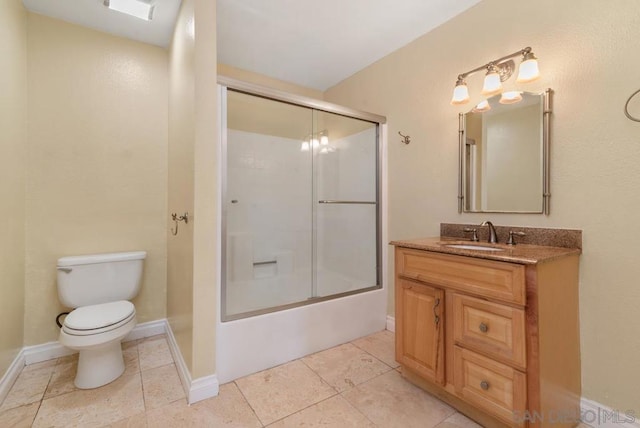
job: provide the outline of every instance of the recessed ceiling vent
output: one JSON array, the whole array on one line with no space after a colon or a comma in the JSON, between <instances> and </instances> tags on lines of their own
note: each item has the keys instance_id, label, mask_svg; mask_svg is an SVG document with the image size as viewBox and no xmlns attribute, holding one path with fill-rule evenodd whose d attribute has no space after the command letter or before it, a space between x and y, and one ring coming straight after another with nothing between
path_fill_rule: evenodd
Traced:
<instances>
[{"instance_id":1,"label":"recessed ceiling vent","mask_svg":"<svg viewBox=\"0 0 640 428\"><path fill-rule=\"evenodd\" d=\"M104 5L112 10L139 18L148 21L152 20L153 16L154 6L151 1L137 0L104 0Z\"/></svg>"}]
</instances>

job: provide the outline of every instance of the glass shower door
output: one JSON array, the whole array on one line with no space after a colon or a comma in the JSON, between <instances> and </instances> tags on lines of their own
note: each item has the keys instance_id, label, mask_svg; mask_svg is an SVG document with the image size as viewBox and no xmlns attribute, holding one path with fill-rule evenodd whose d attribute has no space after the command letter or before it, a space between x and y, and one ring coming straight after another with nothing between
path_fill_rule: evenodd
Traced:
<instances>
[{"instance_id":1,"label":"glass shower door","mask_svg":"<svg viewBox=\"0 0 640 428\"><path fill-rule=\"evenodd\" d=\"M226 147L226 190L223 195L223 204L226 232L224 257L225 271L223 278L223 321L263 312L268 309L305 301L311 297L312 281L312 208L312 151L302 148L303 139L312 133L312 110L308 108L227 90L226 105L227 118Z\"/></svg>"},{"instance_id":2,"label":"glass shower door","mask_svg":"<svg viewBox=\"0 0 640 428\"><path fill-rule=\"evenodd\" d=\"M312 292L314 297L337 295L375 287L379 285L378 204L378 124L321 111L314 111L314 132L319 142L315 155L314 170L315 181L314 195L315 209L314 244L315 256L315 280Z\"/></svg>"},{"instance_id":3,"label":"glass shower door","mask_svg":"<svg viewBox=\"0 0 640 428\"><path fill-rule=\"evenodd\" d=\"M226 114L223 149L223 237L222 320L227 321L279 310L380 287L379 201L378 196L378 124L232 90L226 88L223 109Z\"/></svg>"}]
</instances>

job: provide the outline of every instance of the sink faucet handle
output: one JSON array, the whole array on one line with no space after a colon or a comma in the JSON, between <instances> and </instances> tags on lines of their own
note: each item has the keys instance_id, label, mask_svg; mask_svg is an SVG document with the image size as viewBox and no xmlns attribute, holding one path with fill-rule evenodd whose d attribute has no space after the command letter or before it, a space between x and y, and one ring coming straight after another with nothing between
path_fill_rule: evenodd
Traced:
<instances>
[{"instance_id":1,"label":"sink faucet handle","mask_svg":"<svg viewBox=\"0 0 640 428\"><path fill-rule=\"evenodd\" d=\"M463 232L469 233L473 233L472 238L471 236L471 241L476 242L480 241L479 240L477 234L477 229L475 228L465 228L464 227Z\"/></svg>"},{"instance_id":2,"label":"sink faucet handle","mask_svg":"<svg viewBox=\"0 0 640 428\"><path fill-rule=\"evenodd\" d=\"M509 238L507 242L508 245L516 245L516 243L514 239L514 236L518 236L522 237L526 236L526 233L521 231L514 231L510 230L509 233Z\"/></svg>"}]
</instances>

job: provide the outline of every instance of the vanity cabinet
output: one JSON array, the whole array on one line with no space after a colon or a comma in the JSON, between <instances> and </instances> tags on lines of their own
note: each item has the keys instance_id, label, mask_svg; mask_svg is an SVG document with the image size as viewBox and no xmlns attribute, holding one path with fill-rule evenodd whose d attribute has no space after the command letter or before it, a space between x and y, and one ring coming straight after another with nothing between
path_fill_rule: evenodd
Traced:
<instances>
[{"instance_id":1,"label":"vanity cabinet","mask_svg":"<svg viewBox=\"0 0 640 428\"><path fill-rule=\"evenodd\" d=\"M395 246L396 356L404 377L442 399L485 426L548 427L573 427L579 419L580 374L578 307L578 265L579 251L554 252L553 256L521 259L512 250L508 262L465 255L448 254L422 249L401 247L402 242L392 242Z\"/></svg>"}]
</instances>

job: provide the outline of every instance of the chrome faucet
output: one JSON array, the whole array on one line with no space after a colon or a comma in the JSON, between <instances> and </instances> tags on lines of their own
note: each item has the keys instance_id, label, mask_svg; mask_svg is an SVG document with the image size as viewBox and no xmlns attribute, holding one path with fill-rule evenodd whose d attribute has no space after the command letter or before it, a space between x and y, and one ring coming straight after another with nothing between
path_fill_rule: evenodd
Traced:
<instances>
[{"instance_id":1,"label":"chrome faucet","mask_svg":"<svg viewBox=\"0 0 640 428\"><path fill-rule=\"evenodd\" d=\"M491 243L497 243L498 241L496 231L494 225L489 221L485 221L479 226L488 226L489 228L489 235L488 242Z\"/></svg>"}]
</instances>

